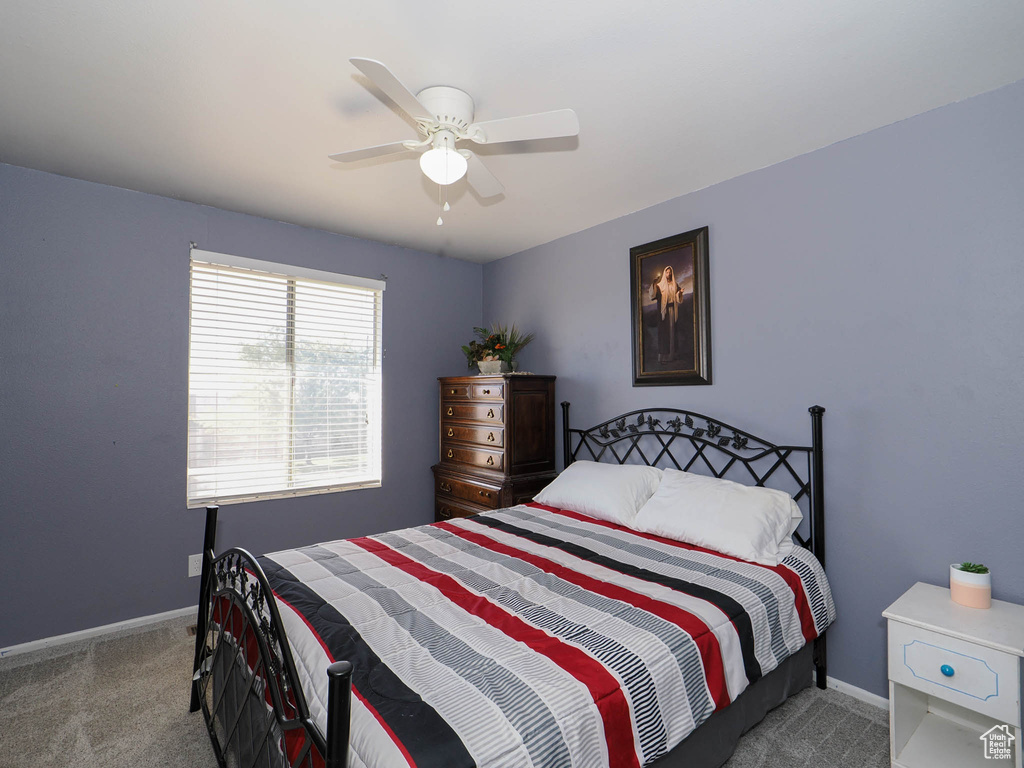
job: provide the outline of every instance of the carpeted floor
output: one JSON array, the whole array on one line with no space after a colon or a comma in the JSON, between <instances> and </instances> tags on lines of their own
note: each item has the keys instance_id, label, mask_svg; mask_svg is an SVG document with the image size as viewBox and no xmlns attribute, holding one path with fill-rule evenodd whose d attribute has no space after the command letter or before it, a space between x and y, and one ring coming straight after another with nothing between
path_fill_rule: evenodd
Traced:
<instances>
[{"instance_id":1,"label":"carpeted floor","mask_svg":"<svg viewBox=\"0 0 1024 768\"><path fill-rule=\"evenodd\" d=\"M0 660L0 768L215 768L216 763L200 713L188 714L189 687L194 639L185 632L189 621L181 619L142 629ZM889 768L887 713L839 693L810 688L789 699L742 739L726 768Z\"/></svg>"}]
</instances>

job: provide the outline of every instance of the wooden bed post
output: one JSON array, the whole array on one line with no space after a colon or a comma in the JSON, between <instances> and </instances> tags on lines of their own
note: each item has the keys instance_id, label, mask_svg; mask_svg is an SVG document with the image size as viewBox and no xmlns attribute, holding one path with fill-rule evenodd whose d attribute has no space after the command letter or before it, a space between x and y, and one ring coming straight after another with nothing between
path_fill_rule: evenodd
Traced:
<instances>
[{"instance_id":1,"label":"wooden bed post","mask_svg":"<svg viewBox=\"0 0 1024 768\"><path fill-rule=\"evenodd\" d=\"M193 676L197 672L201 663L204 646L206 641L209 601L209 592L213 559L215 554L216 540L216 529L219 507L215 505L206 506L206 518L204 540L202 556L202 566L198 607L196 641L193 671ZM196 712L200 707L200 697L199 682L193 678L190 706L190 712Z\"/></svg>"},{"instance_id":2,"label":"wooden bed post","mask_svg":"<svg viewBox=\"0 0 1024 768\"><path fill-rule=\"evenodd\" d=\"M346 661L336 661L329 666L327 670L329 680L326 746L327 744L326 768L347 768L347 759L349 751L351 707L351 684L352 664Z\"/></svg>"},{"instance_id":3,"label":"wooden bed post","mask_svg":"<svg viewBox=\"0 0 1024 768\"><path fill-rule=\"evenodd\" d=\"M811 535L812 551L824 569L825 565L825 547L823 449L822 420L825 408L816 405L809 408L812 420L811 485ZM827 651L825 634L823 634L814 641L813 650L817 687L823 690L827 688Z\"/></svg>"},{"instance_id":4,"label":"wooden bed post","mask_svg":"<svg viewBox=\"0 0 1024 768\"><path fill-rule=\"evenodd\" d=\"M561 403L562 413L563 456L563 470L569 466L573 462L570 441L569 416L569 410L570 404L567 400Z\"/></svg>"}]
</instances>

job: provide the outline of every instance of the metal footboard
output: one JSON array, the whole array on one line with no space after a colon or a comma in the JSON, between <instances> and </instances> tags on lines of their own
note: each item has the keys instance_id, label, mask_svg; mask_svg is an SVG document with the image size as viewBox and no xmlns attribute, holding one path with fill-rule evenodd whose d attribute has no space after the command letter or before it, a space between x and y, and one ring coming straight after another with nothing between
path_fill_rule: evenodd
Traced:
<instances>
[{"instance_id":1,"label":"metal footboard","mask_svg":"<svg viewBox=\"0 0 1024 768\"><path fill-rule=\"evenodd\" d=\"M207 512L190 711L201 710L220 766L230 768L347 768L350 721L351 664L338 660L327 669L329 680L327 735L322 733L310 716L275 599L260 565L250 553L237 548L215 555L217 506L210 506Z\"/></svg>"}]
</instances>

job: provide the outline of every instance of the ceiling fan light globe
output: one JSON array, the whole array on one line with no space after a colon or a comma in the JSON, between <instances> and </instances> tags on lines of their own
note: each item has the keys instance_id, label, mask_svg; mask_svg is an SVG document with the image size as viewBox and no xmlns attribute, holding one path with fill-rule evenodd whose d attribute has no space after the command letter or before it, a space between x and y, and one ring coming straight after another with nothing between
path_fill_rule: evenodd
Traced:
<instances>
[{"instance_id":1,"label":"ceiling fan light globe","mask_svg":"<svg viewBox=\"0 0 1024 768\"><path fill-rule=\"evenodd\" d=\"M432 181L441 186L449 185L462 178L466 173L468 165L467 160L454 149L445 147L435 147L422 154L420 158L420 167L424 174Z\"/></svg>"}]
</instances>

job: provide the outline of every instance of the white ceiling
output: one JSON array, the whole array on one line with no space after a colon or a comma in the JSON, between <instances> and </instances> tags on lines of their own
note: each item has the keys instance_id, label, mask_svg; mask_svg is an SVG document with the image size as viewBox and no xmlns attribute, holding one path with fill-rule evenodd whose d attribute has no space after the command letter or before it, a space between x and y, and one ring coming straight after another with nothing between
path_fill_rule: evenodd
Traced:
<instances>
[{"instance_id":1,"label":"white ceiling","mask_svg":"<svg viewBox=\"0 0 1024 768\"><path fill-rule=\"evenodd\" d=\"M476 1L180 0L0 0L0 161L476 261L489 261L1024 77L1024 3L1019 0L785 0L771 3L728 0L550 0ZM421 176L414 156L334 165L326 154L413 137L414 129L346 60L353 55L381 60L414 92L431 85L451 84L474 95L478 121L569 107L580 115L580 137L480 148L479 155L506 187L505 196L481 201L460 181L450 188L452 210L437 228L437 188Z\"/></svg>"}]
</instances>

